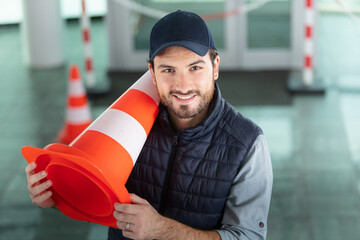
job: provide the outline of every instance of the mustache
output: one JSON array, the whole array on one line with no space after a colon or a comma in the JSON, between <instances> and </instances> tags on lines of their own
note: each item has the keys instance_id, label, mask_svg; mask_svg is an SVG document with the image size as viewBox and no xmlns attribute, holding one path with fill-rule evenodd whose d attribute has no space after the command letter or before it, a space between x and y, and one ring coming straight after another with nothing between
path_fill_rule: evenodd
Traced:
<instances>
[{"instance_id":1,"label":"mustache","mask_svg":"<svg viewBox=\"0 0 360 240\"><path fill-rule=\"evenodd\" d=\"M172 90L168 93L171 95L175 94L178 95L188 95L195 94L200 95L200 91L198 90L190 90L184 93L180 91L174 90Z\"/></svg>"}]
</instances>

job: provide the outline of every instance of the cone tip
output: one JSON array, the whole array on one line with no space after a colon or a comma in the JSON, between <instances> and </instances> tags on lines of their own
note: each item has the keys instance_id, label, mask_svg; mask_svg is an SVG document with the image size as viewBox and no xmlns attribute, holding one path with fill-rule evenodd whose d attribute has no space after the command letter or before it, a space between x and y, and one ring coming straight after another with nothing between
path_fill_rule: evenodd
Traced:
<instances>
[{"instance_id":1,"label":"cone tip","mask_svg":"<svg viewBox=\"0 0 360 240\"><path fill-rule=\"evenodd\" d=\"M71 65L70 68L70 80L76 80L80 79L80 71L78 66L74 64L75 65Z\"/></svg>"}]
</instances>

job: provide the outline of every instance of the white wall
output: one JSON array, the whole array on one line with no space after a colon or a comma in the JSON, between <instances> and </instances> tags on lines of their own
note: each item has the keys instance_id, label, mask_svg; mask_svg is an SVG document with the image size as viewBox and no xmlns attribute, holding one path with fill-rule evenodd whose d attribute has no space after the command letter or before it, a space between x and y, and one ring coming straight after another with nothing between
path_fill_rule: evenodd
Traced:
<instances>
[{"instance_id":1,"label":"white wall","mask_svg":"<svg viewBox=\"0 0 360 240\"><path fill-rule=\"evenodd\" d=\"M22 0L0 0L0 24L19 23L22 19ZM59 0L61 5L62 12L62 16L65 18L76 17L80 16L81 12L81 0ZM94 16L103 16L107 11L106 0L87 0L87 11L89 15ZM26 1L32 1L28 0Z\"/></svg>"}]
</instances>

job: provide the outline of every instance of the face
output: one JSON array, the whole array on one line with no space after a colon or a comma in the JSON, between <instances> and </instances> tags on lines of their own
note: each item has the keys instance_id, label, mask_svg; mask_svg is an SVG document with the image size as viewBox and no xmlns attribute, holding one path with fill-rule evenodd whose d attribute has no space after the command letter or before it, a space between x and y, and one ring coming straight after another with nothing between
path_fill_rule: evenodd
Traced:
<instances>
[{"instance_id":1,"label":"face","mask_svg":"<svg viewBox=\"0 0 360 240\"><path fill-rule=\"evenodd\" d=\"M214 93L214 82L218 77L219 57L216 58L213 65L210 59L209 53L203 57L185 48L178 46L172 46L159 53L154 59L154 69L149 65L153 78L158 90L162 104L167 107L170 115L179 121L201 121L206 114L210 103Z\"/></svg>"}]
</instances>

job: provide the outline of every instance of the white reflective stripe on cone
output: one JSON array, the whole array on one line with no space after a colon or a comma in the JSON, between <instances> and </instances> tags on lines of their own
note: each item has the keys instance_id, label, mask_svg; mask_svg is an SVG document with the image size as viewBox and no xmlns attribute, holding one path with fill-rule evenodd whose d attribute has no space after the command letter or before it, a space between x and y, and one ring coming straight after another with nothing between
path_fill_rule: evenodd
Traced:
<instances>
[{"instance_id":1,"label":"white reflective stripe on cone","mask_svg":"<svg viewBox=\"0 0 360 240\"><path fill-rule=\"evenodd\" d=\"M79 124L91 121L91 116L88 104L84 105L86 106L78 107L68 107L66 114L66 119L67 123L72 124Z\"/></svg>"},{"instance_id":2,"label":"white reflective stripe on cone","mask_svg":"<svg viewBox=\"0 0 360 240\"><path fill-rule=\"evenodd\" d=\"M131 89L136 89L141 91L145 93L151 97L158 105L160 100L158 92L154 83L151 75L150 70L149 70L136 82L135 82Z\"/></svg>"},{"instance_id":3,"label":"white reflective stripe on cone","mask_svg":"<svg viewBox=\"0 0 360 240\"><path fill-rule=\"evenodd\" d=\"M110 137L120 144L129 154L133 161L134 165L142 148L146 140L146 133L144 129L140 123L134 118L128 114L122 111L115 109L109 109L104 112L102 116L95 121L87 130L91 130L100 132Z\"/></svg>"},{"instance_id":4,"label":"white reflective stripe on cone","mask_svg":"<svg viewBox=\"0 0 360 240\"><path fill-rule=\"evenodd\" d=\"M83 85L83 84L79 78L78 80L72 81L70 81L68 88L68 95L72 97L81 97L85 95L85 91Z\"/></svg>"}]
</instances>

